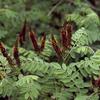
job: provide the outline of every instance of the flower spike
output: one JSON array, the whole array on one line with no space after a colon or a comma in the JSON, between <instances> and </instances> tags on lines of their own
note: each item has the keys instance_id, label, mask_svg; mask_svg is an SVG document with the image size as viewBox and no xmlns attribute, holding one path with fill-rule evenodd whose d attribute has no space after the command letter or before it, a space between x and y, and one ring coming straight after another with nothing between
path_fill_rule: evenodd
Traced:
<instances>
[{"instance_id":1,"label":"flower spike","mask_svg":"<svg viewBox=\"0 0 100 100\"><path fill-rule=\"evenodd\" d=\"M62 28L61 34L62 40L62 44L64 48L68 48L68 41L67 43L68 39L67 36L68 38L68 32L63 29Z\"/></svg>"},{"instance_id":2,"label":"flower spike","mask_svg":"<svg viewBox=\"0 0 100 100\"><path fill-rule=\"evenodd\" d=\"M26 26L26 21L25 19L23 27L20 33L19 34L19 41L22 46L23 44L23 43L25 40Z\"/></svg>"},{"instance_id":3,"label":"flower spike","mask_svg":"<svg viewBox=\"0 0 100 100\"><path fill-rule=\"evenodd\" d=\"M55 40L53 33L51 38L52 40L51 39L52 45L59 59L62 59L62 53L60 48L58 47L56 39Z\"/></svg>"},{"instance_id":4,"label":"flower spike","mask_svg":"<svg viewBox=\"0 0 100 100\"><path fill-rule=\"evenodd\" d=\"M15 65L15 64L12 58L8 55L7 51L4 46L2 42L0 42L0 48L1 52L3 55L7 60L10 66L11 64L11 66Z\"/></svg>"},{"instance_id":5,"label":"flower spike","mask_svg":"<svg viewBox=\"0 0 100 100\"><path fill-rule=\"evenodd\" d=\"M13 54L14 58L16 61L16 65L20 66L20 61L19 56L18 43L18 37L16 41L16 42L13 48Z\"/></svg>"},{"instance_id":6,"label":"flower spike","mask_svg":"<svg viewBox=\"0 0 100 100\"><path fill-rule=\"evenodd\" d=\"M42 33L41 43L40 50L40 51L44 51L43 50L45 47L46 38L46 34L44 33Z\"/></svg>"},{"instance_id":7,"label":"flower spike","mask_svg":"<svg viewBox=\"0 0 100 100\"><path fill-rule=\"evenodd\" d=\"M71 42L72 32L72 25L70 23L66 22L65 22L61 30L62 44L64 48L69 48L71 46Z\"/></svg>"},{"instance_id":8,"label":"flower spike","mask_svg":"<svg viewBox=\"0 0 100 100\"><path fill-rule=\"evenodd\" d=\"M38 45L36 36L35 32L31 31L29 32L29 36L31 40L35 51L39 51L39 46Z\"/></svg>"}]
</instances>

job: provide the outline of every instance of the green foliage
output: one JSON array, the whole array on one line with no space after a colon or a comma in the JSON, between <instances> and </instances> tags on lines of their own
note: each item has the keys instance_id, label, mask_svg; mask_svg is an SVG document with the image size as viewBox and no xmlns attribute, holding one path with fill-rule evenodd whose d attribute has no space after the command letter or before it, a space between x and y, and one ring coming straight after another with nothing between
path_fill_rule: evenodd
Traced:
<instances>
[{"instance_id":1,"label":"green foliage","mask_svg":"<svg viewBox=\"0 0 100 100\"><path fill-rule=\"evenodd\" d=\"M88 7L85 3L84 5L80 5L72 14L66 15L66 17L68 20L72 20L72 21L76 22L76 24L78 28L77 32L76 30L75 39L79 38L77 39L80 40L76 42L78 42L78 46L79 44L84 45L86 45L91 44L96 41L99 40L100 40L100 28L99 30L100 23L99 18L96 13L92 10L90 9L92 8Z\"/></svg>"},{"instance_id":2,"label":"green foliage","mask_svg":"<svg viewBox=\"0 0 100 100\"><path fill-rule=\"evenodd\" d=\"M95 51L89 45L94 43L95 41L100 40L100 33L99 24L100 26L99 18L95 12L86 4L81 0L76 0L73 7L69 2L67 7L66 4L66 0L62 1L58 8L57 7L55 12L60 12L63 16L60 21L59 18L52 19L53 14L50 12L53 4L56 5L57 0L41 0L43 1L37 0L14 0L10 1L6 0L0 0L0 40L7 42L7 46L15 42L15 38L20 30L23 22L27 19L28 24L34 27L34 28L38 33L38 35L42 35L40 33L44 31L47 32L47 37L45 47L43 51L39 52L33 51L35 50L30 50L30 42L27 38L23 47L19 47L19 56L21 64L20 66L15 65L12 67L4 56L0 52L0 97L6 98L6 97L10 100L99 100L100 96L100 85L94 80L99 79L100 75L100 51L99 49ZM48 33L56 33L53 35L57 35L58 31L54 26L56 25L60 26L65 20L70 20L75 22L77 27L74 30L72 36L72 46L63 52L63 60L59 61L51 44L51 39ZM10 57L14 60L11 47L7 47L7 51L9 52ZM58 35L59 45L61 41Z\"/></svg>"},{"instance_id":3,"label":"green foliage","mask_svg":"<svg viewBox=\"0 0 100 100\"><path fill-rule=\"evenodd\" d=\"M45 60L41 59L41 56L39 56L32 51L28 51L24 49L21 48L20 51L21 56L20 57L22 63L20 67L20 71L21 70L24 72L19 74L17 69L12 71L12 69L6 66L9 66L5 58L1 56L0 57L2 58L1 63L3 67L1 67L1 71L4 71L4 77L0 84L0 95L5 96L7 96L6 95L11 97L11 100L14 100L16 97L16 100L26 100L30 99L35 100L39 99L40 100L52 100L50 99L64 100L68 99L69 100L73 98L76 100L81 100L80 97L84 98L84 100L94 98L94 100L98 100L98 95L97 94L95 89L93 93L89 95L88 93L90 88L93 90L91 77L94 76L96 77L99 76L100 70L99 65L100 67L100 50L94 53L94 51L90 48L86 46L81 46L83 47L76 47L71 51L74 51L69 53L75 53L74 57L76 58L77 56L77 54L81 54L78 56L83 57L83 55L88 55L82 60L78 61L68 64L64 63L60 64L57 62L46 62ZM83 79L87 78L90 77L90 80L85 81ZM95 95L97 95L96 98L95 99ZM73 96L78 95L75 97ZM77 58L77 59L81 59L79 58ZM7 63L2 63L5 62ZM16 76L17 74L17 78Z\"/></svg>"}]
</instances>

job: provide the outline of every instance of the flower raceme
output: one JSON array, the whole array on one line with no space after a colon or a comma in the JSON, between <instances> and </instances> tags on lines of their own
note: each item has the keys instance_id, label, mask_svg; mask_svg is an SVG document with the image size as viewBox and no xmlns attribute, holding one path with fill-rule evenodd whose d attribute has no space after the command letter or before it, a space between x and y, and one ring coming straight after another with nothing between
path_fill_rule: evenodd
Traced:
<instances>
[{"instance_id":1,"label":"flower raceme","mask_svg":"<svg viewBox=\"0 0 100 100\"><path fill-rule=\"evenodd\" d=\"M40 51L44 51L43 50L45 47L46 38L46 34L44 32L42 33L41 42Z\"/></svg>"},{"instance_id":2,"label":"flower raceme","mask_svg":"<svg viewBox=\"0 0 100 100\"><path fill-rule=\"evenodd\" d=\"M100 87L100 77L96 79L92 78L92 84L96 87Z\"/></svg>"},{"instance_id":3,"label":"flower raceme","mask_svg":"<svg viewBox=\"0 0 100 100\"><path fill-rule=\"evenodd\" d=\"M61 29L61 33L60 31L61 35L61 37L63 48L67 48L66 49L70 48L71 44L71 40L72 34L73 29L71 23L67 22L66 21Z\"/></svg>"},{"instance_id":4,"label":"flower raceme","mask_svg":"<svg viewBox=\"0 0 100 100\"><path fill-rule=\"evenodd\" d=\"M64 24L62 28L61 29L61 33L60 31L61 37L62 50L60 47L59 49L59 47L56 40L53 35L52 33L51 39L52 45L58 57L58 58L62 58L62 54L64 50L65 52L65 50L70 48L71 44L71 40L73 28L71 24L72 23L67 23L69 22L65 23Z\"/></svg>"},{"instance_id":5,"label":"flower raceme","mask_svg":"<svg viewBox=\"0 0 100 100\"><path fill-rule=\"evenodd\" d=\"M13 60L9 55L2 42L0 42L0 48L1 52L5 58L6 58L8 62L11 66L15 65L14 61Z\"/></svg>"},{"instance_id":6,"label":"flower raceme","mask_svg":"<svg viewBox=\"0 0 100 100\"><path fill-rule=\"evenodd\" d=\"M20 30L19 37L19 41L22 47L24 40L25 42L25 37L26 29L27 25L26 27L26 21L25 19L24 24L21 31Z\"/></svg>"},{"instance_id":7,"label":"flower raceme","mask_svg":"<svg viewBox=\"0 0 100 100\"><path fill-rule=\"evenodd\" d=\"M62 54L61 47L60 49L55 38L54 37L53 33L51 38L52 40L51 39L52 45L53 47L56 52L57 55L59 59L62 59Z\"/></svg>"},{"instance_id":8,"label":"flower raceme","mask_svg":"<svg viewBox=\"0 0 100 100\"><path fill-rule=\"evenodd\" d=\"M33 46L35 51L39 51L39 47L37 43L36 33L32 31L30 31L29 34L30 40L31 38L32 44Z\"/></svg>"},{"instance_id":9,"label":"flower raceme","mask_svg":"<svg viewBox=\"0 0 100 100\"><path fill-rule=\"evenodd\" d=\"M17 39L14 46L13 47L13 54L14 58L16 61L16 65L20 66L20 64L19 53L18 46L19 38L17 38Z\"/></svg>"},{"instance_id":10,"label":"flower raceme","mask_svg":"<svg viewBox=\"0 0 100 100\"><path fill-rule=\"evenodd\" d=\"M43 50L45 47L46 38L46 34L44 33L42 33L41 44L39 47L37 40L36 33L31 30L30 29L29 36L32 42L34 49L34 50L39 52L43 51Z\"/></svg>"}]
</instances>

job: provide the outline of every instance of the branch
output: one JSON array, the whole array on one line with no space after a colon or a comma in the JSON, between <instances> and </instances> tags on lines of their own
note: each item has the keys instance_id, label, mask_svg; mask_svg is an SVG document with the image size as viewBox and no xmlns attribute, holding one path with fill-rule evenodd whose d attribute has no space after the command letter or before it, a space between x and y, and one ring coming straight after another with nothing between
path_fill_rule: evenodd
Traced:
<instances>
[{"instance_id":1,"label":"branch","mask_svg":"<svg viewBox=\"0 0 100 100\"><path fill-rule=\"evenodd\" d=\"M60 0L50 11L47 16L50 16L53 11L64 1L62 0Z\"/></svg>"},{"instance_id":2,"label":"branch","mask_svg":"<svg viewBox=\"0 0 100 100\"><path fill-rule=\"evenodd\" d=\"M90 6L93 10L98 11L100 11L100 8L97 8L91 4L88 0L85 0Z\"/></svg>"}]
</instances>

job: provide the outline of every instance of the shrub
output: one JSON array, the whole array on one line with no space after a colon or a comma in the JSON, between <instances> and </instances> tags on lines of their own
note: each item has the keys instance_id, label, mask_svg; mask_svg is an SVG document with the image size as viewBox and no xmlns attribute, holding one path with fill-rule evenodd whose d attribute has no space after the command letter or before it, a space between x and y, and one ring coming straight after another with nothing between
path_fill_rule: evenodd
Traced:
<instances>
[{"instance_id":1,"label":"shrub","mask_svg":"<svg viewBox=\"0 0 100 100\"><path fill-rule=\"evenodd\" d=\"M0 84L0 96L6 98L10 100L57 100L73 100L71 99L80 100L82 99L87 100L98 100L99 98L99 91L100 81L99 77L100 67L99 69L100 63L100 50L94 51L91 47L84 45L88 43L86 42L88 41L79 41L80 37L76 35L80 32L77 32L72 35L73 30L73 26L69 21L62 26L61 31L61 38L59 44L56 38L55 40L54 34L51 34L51 36L50 41L46 39L45 33L42 37L41 42L37 40L39 40L36 36L36 32L33 32L31 28L29 31L29 37L32 42L34 51L28 50L23 49L25 48L18 47L22 45L23 45L26 37L25 24L20 33L13 48L13 53L12 55L7 52L11 52L10 48L6 49L3 43L0 43L1 54L0 55L0 79L1 77ZM88 40L88 37L86 37L86 34L82 34L83 40Z\"/></svg>"}]
</instances>

